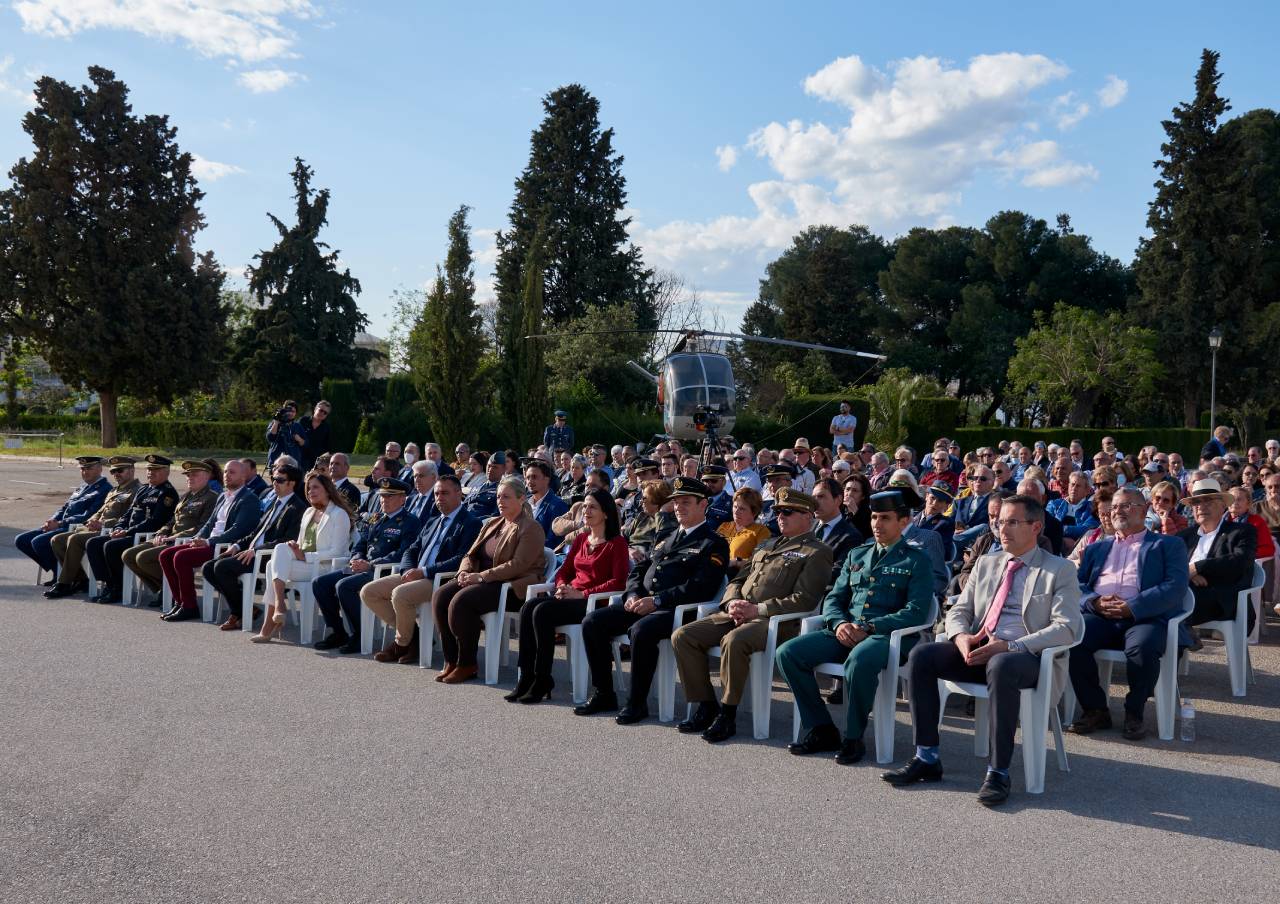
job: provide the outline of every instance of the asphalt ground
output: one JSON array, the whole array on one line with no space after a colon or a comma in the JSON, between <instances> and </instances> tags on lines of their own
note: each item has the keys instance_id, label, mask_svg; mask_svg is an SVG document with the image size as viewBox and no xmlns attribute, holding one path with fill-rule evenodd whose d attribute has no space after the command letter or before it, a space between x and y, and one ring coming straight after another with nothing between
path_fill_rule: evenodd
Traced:
<instances>
[{"instance_id":1,"label":"asphalt ground","mask_svg":"<svg viewBox=\"0 0 1280 904\"><path fill-rule=\"evenodd\" d=\"M632 727L571 715L563 660L554 702L528 708L502 701L515 676L505 669L501 687L437 685L432 671L323 654L290 642L258 646L199 622L167 625L152 611L43 599L33 583L35 568L11 545L15 534L47 518L77 478L44 462L3 459L0 476L0 902L483 901L1041 901L1045 899L1220 902L1273 899L1280 870L1280 681L1280 624L1271 617L1265 644L1253 649L1257 682L1242 701L1231 697L1220 643L1208 642L1182 687L1198 709L1196 742L1124 742L1117 732L1067 739L1071 772L1058 773L1051 752L1044 795L1025 795L1019 755L1013 764L1014 798L1000 810L984 810L974 799L984 765L972 752L972 721L953 708L943 734L944 782L897 791L878 779L883 767L789 756L791 697L776 684L772 741L751 741L748 712L742 715L737 739L716 747L655 721ZM910 755L909 716L899 705L896 759ZM1118 722L1122 686L1110 698Z\"/></svg>"}]
</instances>

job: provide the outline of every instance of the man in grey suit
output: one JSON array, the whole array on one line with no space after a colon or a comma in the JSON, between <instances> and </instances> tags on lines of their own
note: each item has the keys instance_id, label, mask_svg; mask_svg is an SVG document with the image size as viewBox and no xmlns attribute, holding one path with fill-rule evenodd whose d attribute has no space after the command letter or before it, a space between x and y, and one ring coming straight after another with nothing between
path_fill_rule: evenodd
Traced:
<instances>
[{"instance_id":1,"label":"man in grey suit","mask_svg":"<svg viewBox=\"0 0 1280 904\"><path fill-rule=\"evenodd\" d=\"M1006 801L1010 788L1009 773L1022 689L1036 687L1040 666L1040 652L1049 647L1069 644L1084 633L1076 566L1039 548L1038 541L1044 526L1044 508L1035 497L1016 495L1004 501L996 525L1003 551L980 558L962 594L946 615L946 641L918 645L909 657L910 698L917 753L905 766L881 776L894 786L940 780L944 771L938 754L940 705L937 680L986 683L990 696L989 723L991 759L977 800L991 807ZM1067 681L1067 660L1065 656L1055 667L1051 706Z\"/></svg>"}]
</instances>

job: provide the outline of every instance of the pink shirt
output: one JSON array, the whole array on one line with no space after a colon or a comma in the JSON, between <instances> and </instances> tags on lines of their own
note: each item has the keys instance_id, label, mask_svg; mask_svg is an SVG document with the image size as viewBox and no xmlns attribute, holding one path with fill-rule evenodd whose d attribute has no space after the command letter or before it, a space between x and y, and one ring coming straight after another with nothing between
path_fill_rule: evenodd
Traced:
<instances>
[{"instance_id":1,"label":"pink shirt","mask_svg":"<svg viewBox=\"0 0 1280 904\"><path fill-rule=\"evenodd\" d=\"M1139 531L1123 538L1116 535L1111 549L1094 586L1094 591L1100 596L1114 595L1128 602L1135 598L1140 591L1139 554L1145 531Z\"/></svg>"}]
</instances>

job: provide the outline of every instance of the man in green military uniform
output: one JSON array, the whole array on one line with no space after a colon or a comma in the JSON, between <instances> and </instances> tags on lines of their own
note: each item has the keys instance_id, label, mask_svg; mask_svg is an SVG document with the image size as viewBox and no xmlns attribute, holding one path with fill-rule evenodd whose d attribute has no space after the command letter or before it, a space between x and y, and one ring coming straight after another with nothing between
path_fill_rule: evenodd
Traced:
<instances>
[{"instance_id":1,"label":"man in green military uniform","mask_svg":"<svg viewBox=\"0 0 1280 904\"><path fill-rule=\"evenodd\" d=\"M722 742L736 734L736 711L745 690L752 654L766 649L769 620L774 616L810 612L817 606L831 576L832 549L817 540L813 532L813 515L818 505L812 496L790 488L782 488L778 491L772 510L779 516L780 536L759 545L746 565L724 591L720 611L679 628L671 638L686 699L698 705L693 715L676 726L681 733L699 733L710 743ZM720 667L722 702L717 706L708 670L707 652L718 644L721 648Z\"/></svg>"},{"instance_id":2,"label":"man in green military uniform","mask_svg":"<svg viewBox=\"0 0 1280 904\"><path fill-rule=\"evenodd\" d=\"M920 625L927 617L932 603L932 566L927 553L901 539L911 517L910 504L900 489L872 495L870 503L873 540L851 551L823 605L822 616L826 629L792 639L778 649L776 660L795 697L807 735L787 748L797 756L838 750L836 761L842 764L857 763L866 753L862 737L873 706L880 672L888 665L889 635L893 630ZM822 663L843 662L848 701L844 738L835 726L820 695L813 669ZM915 638L906 638L901 652L905 657Z\"/></svg>"},{"instance_id":3,"label":"man in green military uniform","mask_svg":"<svg viewBox=\"0 0 1280 904\"><path fill-rule=\"evenodd\" d=\"M106 462L117 485L108 492L99 510L84 524L54 537L50 543L60 563L58 583L43 594L47 598L61 598L89 590L88 580L83 571L82 564L88 540L100 535L101 529L114 527L131 506L142 483L135 476L135 458L128 456L113 456ZM95 575L100 581L106 575Z\"/></svg>"},{"instance_id":4,"label":"man in green military uniform","mask_svg":"<svg viewBox=\"0 0 1280 904\"><path fill-rule=\"evenodd\" d=\"M209 485L212 479L221 480L221 469L214 459L199 461L183 461L182 468L188 483L187 492L182 496L174 510L171 520L159 529L152 539L126 549L122 556L122 565L134 572L149 591L158 595L162 589L163 574L159 562L160 553L175 541L195 536L215 508L218 497Z\"/></svg>"}]
</instances>

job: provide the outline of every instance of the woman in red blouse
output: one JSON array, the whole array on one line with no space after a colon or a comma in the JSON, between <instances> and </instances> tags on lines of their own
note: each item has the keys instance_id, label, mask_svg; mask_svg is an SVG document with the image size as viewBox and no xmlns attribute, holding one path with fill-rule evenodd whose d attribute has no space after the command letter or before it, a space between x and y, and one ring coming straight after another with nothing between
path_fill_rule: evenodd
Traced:
<instances>
[{"instance_id":1,"label":"woman in red blouse","mask_svg":"<svg viewBox=\"0 0 1280 904\"><path fill-rule=\"evenodd\" d=\"M524 604L520 611L519 638L519 680L514 690L504 698L508 701L533 704L549 697L554 685L551 675L554 661L556 626L579 623L586 615L587 597L595 593L623 591L630 568L627 540L622 535L616 503L607 491L596 488L586 492L581 511L585 530L576 537L565 560L556 574L554 591Z\"/></svg>"}]
</instances>

